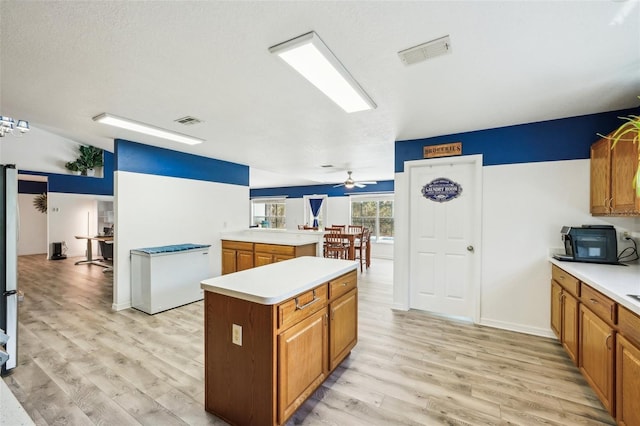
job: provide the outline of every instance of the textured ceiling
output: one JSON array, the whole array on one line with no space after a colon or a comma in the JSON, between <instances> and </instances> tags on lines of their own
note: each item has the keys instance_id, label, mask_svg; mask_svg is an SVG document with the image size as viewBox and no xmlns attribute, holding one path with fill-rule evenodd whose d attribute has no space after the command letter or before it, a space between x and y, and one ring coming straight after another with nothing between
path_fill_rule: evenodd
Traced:
<instances>
[{"instance_id":1,"label":"textured ceiling","mask_svg":"<svg viewBox=\"0 0 640 426\"><path fill-rule=\"evenodd\" d=\"M0 1L0 113L26 119L33 125L80 142L112 150L114 138L122 138L251 166L251 187L341 182L346 178L346 169L353 170L355 180L392 180L394 141L580 115L637 106L640 93L640 6L637 0L569 1L326 2L225 2ZM378 105L374 111L347 114L267 50L270 46L310 31L315 30ZM204 138L207 142L192 147L115 129L90 120L102 111ZM451 38L452 53L423 63L404 67L396 52L448 34ZM188 128L172 121L189 114L204 121ZM322 169L322 164L334 164L335 169Z\"/></svg>"}]
</instances>

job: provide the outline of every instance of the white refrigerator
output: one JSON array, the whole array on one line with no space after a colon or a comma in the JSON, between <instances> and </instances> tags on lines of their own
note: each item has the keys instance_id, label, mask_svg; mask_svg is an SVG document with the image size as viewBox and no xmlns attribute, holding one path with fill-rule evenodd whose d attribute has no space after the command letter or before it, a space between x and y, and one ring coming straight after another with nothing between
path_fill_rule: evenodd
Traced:
<instances>
[{"instance_id":1,"label":"white refrigerator","mask_svg":"<svg viewBox=\"0 0 640 426\"><path fill-rule=\"evenodd\" d=\"M17 170L14 165L0 165L0 290L0 333L1 342L5 342L0 347L0 351L4 352L0 358L7 360L1 367L0 374L4 374L16 367L17 363L18 318L17 255L18 225L18 183Z\"/></svg>"}]
</instances>

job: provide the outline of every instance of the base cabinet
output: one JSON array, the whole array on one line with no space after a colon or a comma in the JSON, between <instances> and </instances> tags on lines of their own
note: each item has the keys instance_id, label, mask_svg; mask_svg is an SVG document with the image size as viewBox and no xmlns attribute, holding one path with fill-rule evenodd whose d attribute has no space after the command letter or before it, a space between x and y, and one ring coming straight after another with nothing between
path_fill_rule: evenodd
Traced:
<instances>
[{"instance_id":1,"label":"base cabinet","mask_svg":"<svg viewBox=\"0 0 640 426\"><path fill-rule=\"evenodd\" d=\"M357 342L357 272L354 270L275 305L265 305L209 291L205 291L205 409L232 424L247 425L283 425L351 351ZM232 331L235 325L242 328L240 344L234 343Z\"/></svg>"},{"instance_id":2,"label":"base cabinet","mask_svg":"<svg viewBox=\"0 0 640 426\"><path fill-rule=\"evenodd\" d=\"M222 275L286 260L302 256L316 256L316 243L299 246L292 246L273 244L266 244L240 241L222 240Z\"/></svg>"},{"instance_id":3,"label":"base cabinet","mask_svg":"<svg viewBox=\"0 0 640 426\"><path fill-rule=\"evenodd\" d=\"M640 347L635 345L623 336L619 335L617 339L616 356L616 377L617 385L616 398L617 402L616 409L618 424L621 426L635 426L640 425Z\"/></svg>"},{"instance_id":4,"label":"base cabinet","mask_svg":"<svg viewBox=\"0 0 640 426\"><path fill-rule=\"evenodd\" d=\"M615 330L581 303L580 308L580 327L579 368L607 410L613 415L615 414L614 397L614 358Z\"/></svg>"},{"instance_id":5,"label":"base cabinet","mask_svg":"<svg viewBox=\"0 0 640 426\"><path fill-rule=\"evenodd\" d=\"M551 327L572 360L576 365L578 364L579 344L579 302L576 296L579 296L579 284L575 278L554 267L552 276L551 287Z\"/></svg>"},{"instance_id":6,"label":"base cabinet","mask_svg":"<svg viewBox=\"0 0 640 426\"><path fill-rule=\"evenodd\" d=\"M222 241L222 275L249 269L254 267L253 243L230 241Z\"/></svg>"}]
</instances>

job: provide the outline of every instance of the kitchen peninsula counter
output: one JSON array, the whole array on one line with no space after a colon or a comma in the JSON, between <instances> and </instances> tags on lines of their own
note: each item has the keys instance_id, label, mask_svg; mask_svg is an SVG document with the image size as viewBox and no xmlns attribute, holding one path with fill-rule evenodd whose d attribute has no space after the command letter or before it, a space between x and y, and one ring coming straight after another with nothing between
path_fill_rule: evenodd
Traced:
<instances>
[{"instance_id":1,"label":"kitchen peninsula counter","mask_svg":"<svg viewBox=\"0 0 640 426\"><path fill-rule=\"evenodd\" d=\"M306 256L204 280L200 283L205 295L205 409L233 424L282 425L295 411L323 382L348 355L357 342L357 262Z\"/></svg>"},{"instance_id":2,"label":"kitchen peninsula counter","mask_svg":"<svg viewBox=\"0 0 640 426\"><path fill-rule=\"evenodd\" d=\"M299 246L321 242L324 233L309 231L304 231L307 233L300 233L276 230L264 229L256 229L236 232L222 233L221 238L222 240L246 242L268 244L294 246Z\"/></svg>"}]
</instances>

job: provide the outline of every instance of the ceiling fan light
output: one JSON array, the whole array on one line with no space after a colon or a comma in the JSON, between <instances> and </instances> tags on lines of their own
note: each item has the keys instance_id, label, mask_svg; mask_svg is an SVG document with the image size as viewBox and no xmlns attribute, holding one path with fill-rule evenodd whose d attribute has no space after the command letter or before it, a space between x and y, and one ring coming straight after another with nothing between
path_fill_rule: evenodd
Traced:
<instances>
[{"instance_id":1,"label":"ceiling fan light","mask_svg":"<svg viewBox=\"0 0 640 426\"><path fill-rule=\"evenodd\" d=\"M345 183L345 188L349 189L353 189L355 186L355 184L353 183Z\"/></svg>"}]
</instances>

